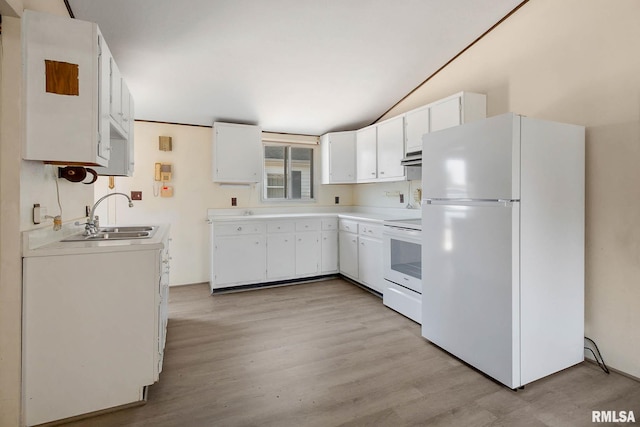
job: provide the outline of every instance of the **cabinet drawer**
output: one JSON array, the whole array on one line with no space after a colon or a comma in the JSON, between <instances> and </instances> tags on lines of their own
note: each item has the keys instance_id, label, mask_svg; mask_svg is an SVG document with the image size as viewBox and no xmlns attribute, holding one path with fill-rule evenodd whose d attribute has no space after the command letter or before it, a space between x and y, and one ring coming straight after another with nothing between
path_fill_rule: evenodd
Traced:
<instances>
[{"instance_id":1,"label":"cabinet drawer","mask_svg":"<svg viewBox=\"0 0 640 427\"><path fill-rule=\"evenodd\" d=\"M358 224L357 222L352 220L340 219L339 222L339 230L354 233L358 233Z\"/></svg>"},{"instance_id":2,"label":"cabinet drawer","mask_svg":"<svg viewBox=\"0 0 640 427\"><path fill-rule=\"evenodd\" d=\"M295 228L293 221L276 221L267 223L267 233L278 233L293 232Z\"/></svg>"},{"instance_id":3,"label":"cabinet drawer","mask_svg":"<svg viewBox=\"0 0 640 427\"><path fill-rule=\"evenodd\" d=\"M307 220L297 220L295 224L295 227L296 231L318 231L320 230L321 222L319 219L309 219Z\"/></svg>"},{"instance_id":4,"label":"cabinet drawer","mask_svg":"<svg viewBox=\"0 0 640 427\"><path fill-rule=\"evenodd\" d=\"M320 221L322 221L322 230L324 231L337 230L338 228L338 221L336 217L331 217L333 218L324 218Z\"/></svg>"},{"instance_id":5,"label":"cabinet drawer","mask_svg":"<svg viewBox=\"0 0 640 427\"><path fill-rule=\"evenodd\" d=\"M265 232L265 223L238 222L240 223L223 223L214 225L214 234L217 236L243 235L252 234L260 234Z\"/></svg>"},{"instance_id":6,"label":"cabinet drawer","mask_svg":"<svg viewBox=\"0 0 640 427\"><path fill-rule=\"evenodd\" d=\"M383 226L378 224L364 223L359 223L359 234L382 239L383 230Z\"/></svg>"}]
</instances>

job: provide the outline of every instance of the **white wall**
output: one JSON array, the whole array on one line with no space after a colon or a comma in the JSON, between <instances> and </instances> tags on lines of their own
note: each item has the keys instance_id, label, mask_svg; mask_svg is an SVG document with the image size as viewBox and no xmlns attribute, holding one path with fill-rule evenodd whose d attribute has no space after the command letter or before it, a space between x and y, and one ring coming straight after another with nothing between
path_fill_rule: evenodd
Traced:
<instances>
[{"instance_id":1,"label":"white wall","mask_svg":"<svg viewBox=\"0 0 640 427\"><path fill-rule=\"evenodd\" d=\"M46 190L54 182L47 174L47 167L40 163L21 161L23 130L21 123L22 97L21 43L20 38L21 22L19 17L11 18L3 15L2 23L0 73L1 80L0 91L0 197L2 201L0 208L0 426L18 426L21 422L21 319L22 291L20 231L36 227L29 220L32 211L24 207L32 202L30 191L44 190L35 197L42 203L53 206L54 194ZM68 16L64 3L60 0L12 0L1 4L3 12L7 10L19 13L25 8ZM91 191L74 192L70 187L63 184L62 189L64 202L68 206L70 214L75 214L77 206L91 201Z\"/></svg>"},{"instance_id":2,"label":"white wall","mask_svg":"<svg viewBox=\"0 0 640 427\"><path fill-rule=\"evenodd\" d=\"M110 197L96 210L103 224L128 224L170 223L172 240L171 247L171 285L178 285L204 282L208 281L209 227L206 222L208 208L231 208L231 198L236 196L239 208L250 208L262 206L334 206L334 196L340 196L340 205L352 205L352 188L348 185L321 186L318 174L316 185L316 202L306 203L295 202L274 204L261 202L261 187L257 185L250 188L240 187L225 187L211 181L211 146L212 128L143 122L137 121L134 126L135 144L135 171L133 177L116 177L114 190L108 190L108 178L102 176L95 186L95 200L111 191L129 193L133 191L143 191L143 200L134 202L134 208L128 208L126 198L119 196ZM154 197L154 166L156 162L172 163L173 167L173 179L170 184L174 189L174 196L170 198ZM169 136L173 138L173 152L158 151L158 136ZM318 146L315 160L319 166L320 155ZM320 174L320 168L316 166L316 172Z\"/></svg>"},{"instance_id":3,"label":"white wall","mask_svg":"<svg viewBox=\"0 0 640 427\"><path fill-rule=\"evenodd\" d=\"M487 94L488 117L510 111L539 118L586 125L586 333L598 343L607 362L615 368L640 378L640 313L638 309L640 266L640 186L640 25L640 3L636 0L618 0L611 2L596 0L535 0L527 3L513 15L392 110L387 118L462 90Z\"/></svg>"}]
</instances>

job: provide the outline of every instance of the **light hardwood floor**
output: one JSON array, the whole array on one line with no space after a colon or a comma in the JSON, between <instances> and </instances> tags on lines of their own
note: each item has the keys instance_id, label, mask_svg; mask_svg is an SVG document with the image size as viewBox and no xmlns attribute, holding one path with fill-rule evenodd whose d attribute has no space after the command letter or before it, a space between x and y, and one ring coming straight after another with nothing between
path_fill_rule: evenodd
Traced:
<instances>
[{"instance_id":1,"label":"light hardwood floor","mask_svg":"<svg viewBox=\"0 0 640 427\"><path fill-rule=\"evenodd\" d=\"M222 295L210 297L206 285L170 288L170 315L164 370L158 383L150 387L146 405L67 424L78 426L391 426L591 426L591 410L634 410L636 418L640 418L640 383L615 373L608 376L592 363L584 363L526 386L524 390L514 392L492 381L421 338L419 325L383 306L380 299L349 283L337 280Z\"/></svg>"}]
</instances>

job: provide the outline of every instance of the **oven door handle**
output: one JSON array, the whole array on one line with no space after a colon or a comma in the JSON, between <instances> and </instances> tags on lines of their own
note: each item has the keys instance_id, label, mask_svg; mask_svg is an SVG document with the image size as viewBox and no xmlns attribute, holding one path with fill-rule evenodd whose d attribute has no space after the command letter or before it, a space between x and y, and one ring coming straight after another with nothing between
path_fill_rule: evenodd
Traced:
<instances>
[{"instance_id":1,"label":"oven door handle","mask_svg":"<svg viewBox=\"0 0 640 427\"><path fill-rule=\"evenodd\" d=\"M413 230L402 228L398 228L387 226L386 227L383 232L383 235L393 239L402 240L416 240L420 241L422 234L419 230Z\"/></svg>"}]
</instances>

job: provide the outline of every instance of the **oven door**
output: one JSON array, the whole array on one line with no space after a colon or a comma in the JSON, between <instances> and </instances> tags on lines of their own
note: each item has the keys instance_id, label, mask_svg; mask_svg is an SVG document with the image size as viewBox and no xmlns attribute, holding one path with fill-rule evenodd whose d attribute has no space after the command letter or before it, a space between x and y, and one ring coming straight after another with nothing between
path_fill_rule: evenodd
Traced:
<instances>
[{"instance_id":1,"label":"oven door","mask_svg":"<svg viewBox=\"0 0 640 427\"><path fill-rule=\"evenodd\" d=\"M421 242L421 232L416 230L399 229L393 227L385 226L383 238L384 238L384 278L399 285L407 288L421 294L422 293Z\"/></svg>"}]
</instances>

